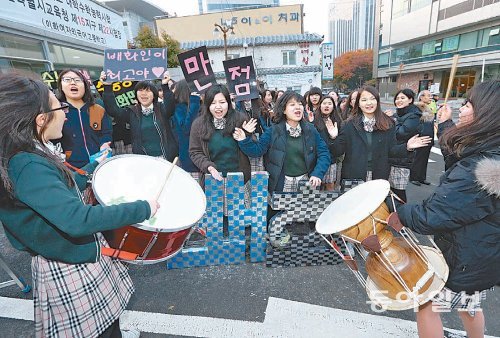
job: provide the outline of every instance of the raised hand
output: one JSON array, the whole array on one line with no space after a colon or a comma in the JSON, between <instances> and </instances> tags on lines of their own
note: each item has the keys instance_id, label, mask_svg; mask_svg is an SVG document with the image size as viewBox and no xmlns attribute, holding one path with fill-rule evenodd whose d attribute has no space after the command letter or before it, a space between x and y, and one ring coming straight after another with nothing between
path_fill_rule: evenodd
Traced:
<instances>
[{"instance_id":1,"label":"raised hand","mask_svg":"<svg viewBox=\"0 0 500 338\"><path fill-rule=\"evenodd\" d=\"M165 71L163 75L162 84L165 85L169 83L167 82L169 82L171 78L169 72L170 71Z\"/></svg>"},{"instance_id":2,"label":"raised hand","mask_svg":"<svg viewBox=\"0 0 500 338\"><path fill-rule=\"evenodd\" d=\"M101 71L100 78L99 77L100 81L104 84L102 85L110 85L111 83L106 81L107 77L105 72L103 71Z\"/></svg>"},{"instance_id":3,"label":"raised hand","mask_svg":"<svg viewBox=\"0 0 500 338\"><path fill-rule=\"evenodd\" d=\"M425 136L419 137L418 134L409 139L407 143L407 149L411 151L411 150L429 145L431 143L432 139L431 137Z\"/></svg>"},{"instance_id":4,"label":"raised hand","mask_svg":"<svg viewBox=\"0 0 500 338\"><path fill-rule=\"evenodd\" d=\"M246 135L244 131L240 128L238 128L236 127L234 132L233 133L233 138L237 141L243 141L246 137Z\"/></svg>"},{"instance_id":5,"label":"raised hand","mask_svg":"<svg viewBox=\"0 0 500 338\"><path fill-rule=\"evenodd\" d=\"M255 131L257 124L257 120L253 118L252 118L248 121L244 121L242 127L245 131L251 134L252 133Z\"/></svg>"},{"instance_id":6,"label":"raised hand","mask_svg":"<svg viewBox=\"0 0 500 338\"><path fill-rule=\"evenodd\" d=\"M338 135L339 131L338 132L337 122L333 123L331 119L329 118L328 118L325 123L328 132L331 139L335 139Z\"/></svg>"},{"instance_id":7,"label":"raised hand","mask_svg":"<svg viewBox=\"0 0 500 338\"><path fill-rule=\"evenodd\" d=\"M451 119L452 115L452 110L450 106L446 104L445 104L438 110L437 114L438 122L441 123Z\"/></svg>"}]
</instances>

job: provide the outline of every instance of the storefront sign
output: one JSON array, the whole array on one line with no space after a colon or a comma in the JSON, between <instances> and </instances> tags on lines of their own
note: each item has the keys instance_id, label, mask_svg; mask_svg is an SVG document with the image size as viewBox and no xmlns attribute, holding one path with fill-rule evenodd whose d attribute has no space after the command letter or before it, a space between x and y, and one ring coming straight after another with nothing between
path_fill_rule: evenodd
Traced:
<instances>
[{"instance_id":1,"label":"storefront sign","mask_svg":"<svg viewBox=\"0 0 500 338\"><path fill-rule=\"evenodd\" d=\"M333 43L323 43L322 46L322 80L333 80L333 71L334 58Z\"/></svg>"},{"instance_id":2,"label":"storefront sign","mask_svg":"<svg viewBox=\"0 0 500 338\"><path fill-rule=\"evenodd\" d=\"M212 69L206 46L201 46L203 47L196 48L180 54L178 54L178 59L185 78L192 92L204 93L207 89L216 84L215 76Z\"/></svg>"},{"instance_id":3,"label":"storefront sign","mask_svg":"<svg viewBox=\"0 0 500 338\"><path fill-rule=\"evenodd\" d=\"M236 101L250 100L259 97L259 92L257 88L256 75L252 57L250 55L245 57L224 61L223 62L225 73L229 91L236 95L235 100Z\"/></svg>"},{"instance_id":4,"label":"storefront sign","mask_svg":"<svg viewBox=\"0 0 500 338\"><path fill-rule=\"evenodd\" d=\"M56 34L103 46L115 48L122 48L126 46L126 38L123 27L122 17L114 12L90 0L4 0L2 3L2 9L0 12L0 19L16 22L40 29L51 34Z\"/></svg>"},{"instance_id":5,"label":"storefront sign","mask_svg":"<svg viewBox=\"0 0 500 338\"><path fill-rule=\"evenodd\" d=\"M110 81L127 80L150 80L162 78L164 73L167 69L167 48L149 48L147 49L113 49L105 50L104 69L107 77Z\"/></svg>"}]
</instances>

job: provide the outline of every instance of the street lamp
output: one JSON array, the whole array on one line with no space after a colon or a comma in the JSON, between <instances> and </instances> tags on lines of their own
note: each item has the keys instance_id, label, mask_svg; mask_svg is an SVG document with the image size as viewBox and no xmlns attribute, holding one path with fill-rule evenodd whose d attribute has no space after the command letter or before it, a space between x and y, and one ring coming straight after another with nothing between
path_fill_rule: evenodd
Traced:
<instances>
[{"instance_id":1,"label":"street lamp","mask_svg":"<svg viewBox=\"0 0 500 338\"><path fill-rule=\"evenodd\" d=\"M219 37L221 32L223 33L224 46L225 60L229 59L228 58L227 51L227 34L229 31L231 35L235 35L231 20L227 20L220 25L216 23L214 24L215 28L213 32L214 36Z\"/></svg>"}]
</instances>

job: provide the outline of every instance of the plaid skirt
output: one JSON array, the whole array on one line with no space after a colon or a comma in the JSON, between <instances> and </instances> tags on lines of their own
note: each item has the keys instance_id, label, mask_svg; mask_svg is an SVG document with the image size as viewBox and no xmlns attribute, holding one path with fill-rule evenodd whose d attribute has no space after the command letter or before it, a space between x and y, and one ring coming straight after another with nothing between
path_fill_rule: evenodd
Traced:
<instances>
[{"instance_id":1,"label":"plaid skirt","mask_svg":"<svg viewBox=\"0 0 500 338\"><path fill-rule=\"evenodd\" d=\"M405 190L409 182L410 171L411 170L407 168L397 167L391 166L390 174L389 176L389 180L391 188L401 190Z\"/></svg>"},{"instance_id":2,"label":"plaid skirt","mask_svg":"<svg viewBox=\"0 0 500 338\"><path fill-rule=\"evenodd\" d=\"M371 181L373 176L373 172L371 171L367 171L366 180L366 182Z\"/></svg>"},{"instance_id":3,"label":"plaid skirt","mask_svg":"<svg viewBox=\"0 0 500 338\"><path fill-rule=\"evenodd\" d=\"M327 183L327 184L336 182L337 178L337 164L335 163L330 165L324 177L323 178L323 182L321 183Z\"/></svg>"},{"instance_id":4,"label":"plaid skirt","mask_svg":"<svg viewBox=\"0 0 500 338\"><path fill-rule=\"evenodd\" d=\"M283 191L284 192L297 192L299 187L300 186L305 185L309 180L309 178L307 174L306 174L299 176L295 177L285 176Z\"/></svg>"},{"instance_id":5,"label":"plaid skirt","mask_svg":"<svg viewBox=\"0 0 500 338\"><path fill-rule=\"evenodd\" d=\"M134 290L134 286L128 274L128 269L119 261L103 255L97 263L69 264L48 260L41 256L33 256L32 261L33 295L34 303L35 331L36 337L97 337L119 318L126 307Z\"/></svg>"},{"instance_id":6,"label":"plaid skirt","mask_svg":"<svg viewBox=\"0 0 500 338\"><path fill-rule=\"evenodd\" d=\"M131 154L133 153L132 148L132 144L125 145L123 140L121 140L113 142L113 155L127 154Z\"/></svg>"},{"instance_id":7,"label":"plaid skirt","mask_svg":"<svg viewBox=\"0 0 500 338\"><path fill-rule=\"evenodd\" d=\"M432 308L434 312L449 312L453 309L457 309L457 311L467 311L470 316L475 316L476 311L481 311L481 301L486 299L486 293L488 290L479 291L473 294L474 295L469 295L464 292L455 292L445 287L432 299ZM489 289L492 290L493 288Z\"/></svg>"},{"instance_id":8,"label":"plaid skirt","mask_svg":"<svg viewBox=\"0 0 500 338\"><path fill-rule=\"evenodd\" d=\"M263 171L265 170L263 162L263 157L259 157L255 158L253 157L249 157L249 160L251 168L251 172Z\"/></svg>"}]
</instances>

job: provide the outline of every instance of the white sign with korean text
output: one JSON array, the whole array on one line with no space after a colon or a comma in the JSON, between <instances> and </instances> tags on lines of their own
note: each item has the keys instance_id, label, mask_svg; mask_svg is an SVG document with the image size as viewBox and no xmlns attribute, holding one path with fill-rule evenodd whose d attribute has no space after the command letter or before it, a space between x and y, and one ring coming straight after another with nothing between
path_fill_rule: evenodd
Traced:
<instances>
[{"instance_id":1,"label":"white sign with korean text","mask_svg":"<svg viewBox=\"0 0 500 338\"><path fill-rule=\"evenodd\" d=\"M322 46L322 79L325 80L333 80L334 58L333 43L323 43Z\"/></svg>"},{"instance_id":2,"label":"white sign with korean text","mask_svg":"<svg viewBox=\"0 0 500 338\"><path fill-rule=\"evenodd\" d=\"M0 19L16 22L40 29L50 34L74 38L79 40L109 48L126 48L127 45L121 16L89 0L3 0L0 15Z\"/></svg>"}]
</instances>

